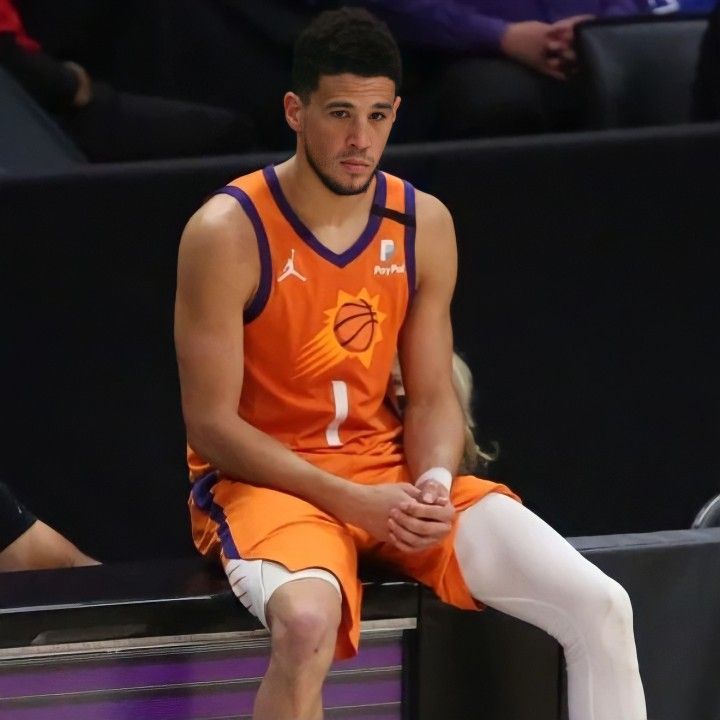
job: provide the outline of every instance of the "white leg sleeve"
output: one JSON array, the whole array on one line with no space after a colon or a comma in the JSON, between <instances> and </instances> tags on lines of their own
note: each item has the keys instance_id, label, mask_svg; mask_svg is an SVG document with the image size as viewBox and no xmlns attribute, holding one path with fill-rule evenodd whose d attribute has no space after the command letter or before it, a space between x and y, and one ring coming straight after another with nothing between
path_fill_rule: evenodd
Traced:
<instances>
[{"instance_id":1,"label":"white leg sleeve","mask_svg":"<svg viewBox=\"0 0 720 720\"><path fill-rule=\"evenodd\" d=\"M286 583L301 579L314 578L325 580L334 586L342 599L342 595L339 583L335 575L321 568L309 568L295 572L291 572L281 564L265 560L249 560L235 559L226 561L225 571L233 591L244 606L267 628L266 605L277 588Z\"/></svg>"},{"instance_id":2,"label":"white leg sleeve","mask_svg":"<svg viewBox=\"0 0 720 720\"><path fill-rule=\"evenodd\" d=\"M581 555L547 524L519 503L503 495L492 493L461 514L456 542L456 550L460 568L473 596L487 605L539 627L557 639L564 649L568 676L569 720L646 720L646 707L638 666L633 632L630 600L624 589Z\"/></svg>"}]
</instances>

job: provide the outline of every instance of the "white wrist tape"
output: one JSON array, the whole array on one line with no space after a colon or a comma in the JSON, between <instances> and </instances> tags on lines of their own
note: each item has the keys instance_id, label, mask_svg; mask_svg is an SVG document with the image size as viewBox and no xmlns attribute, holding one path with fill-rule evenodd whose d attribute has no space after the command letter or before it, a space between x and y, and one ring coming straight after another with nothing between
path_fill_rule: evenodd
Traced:
<instances>
[{"instance_id":1,"label":"white wrist tape","mask_svg":"<svg viewBox=\"0 0 720 720\"><path fill-rule=\"evenodd\" d=\"M416 487L426 480L433 480L444 486L449 492L451 488L453 477L451 472L446 468L437 466L439 467L433 467L425 471L419 476L415 482Z\"/></svg>"}]
</instances>

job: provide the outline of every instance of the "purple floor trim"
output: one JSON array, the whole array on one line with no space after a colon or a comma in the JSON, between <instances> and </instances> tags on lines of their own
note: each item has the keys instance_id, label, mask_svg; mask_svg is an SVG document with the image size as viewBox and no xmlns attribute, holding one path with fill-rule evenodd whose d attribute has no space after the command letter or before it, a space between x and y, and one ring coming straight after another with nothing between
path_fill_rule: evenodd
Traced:
<instances>
[{"instance_id":1,"label":"purple floor trim","mask_svg":"<svg viewBox=\"0 0 720 720\"><path fill-rule=\"evenodd\" d=\"M402 720L402 708L398 705L393 707L381 707L373 709L369 708L361 712L356 710L338 711L326 715L326 719L339 720L337 719L356 720Z\"/></svg>"},{"instance_id":2,"label":"purple floor trim","mask_svg":"<svg viewBox=\"0 0 720 720\"><path fill-rule=\"evenodd\" d=\"M0 720L139 720L184 720L188 719L201 720L226 715L247 714L251 712L254 690L249 690L244 693L217 693L198 695L135 699L122 699L83 703L57 702L50 706L22 708L16 707L4 712L0 704Z\"/></svg>"},{"instance_id":3,"label":"purple floor trim","mask_svg":"<svg viewBox=\"0 0 720 720\"><path fill-rule=\"evenodd\" d=\"M350 705L356 705L375 704L398 701L402 699L402 682L398 672L398 677L381 679L359 680L355 682L333 683L326 684L323 692L324 706L328 708Z\"/></svg>"},{"instance_id":4,"label":"purple floor trim","mask_svg":"<svg viewBox=\"0 0 720 720\"><path fill-rule=\"evenodd\" d=\"M403 657L402 644L401 640L385 640L383 641L376 641L373 645L367 641L360 648L359 654L355 657L349 660L337 661L333 663L331 670L341 670L360 669L376 667L384 667L401 666Z\"/></svg>"},{"instance_id":5,"label":"purple floor trim","mask_svg":"<svg viewBox=\"0 0 720 720\"><path fill-rule=\"evenodd\" d=\"M52 669L42 665L25 667L22 671L14 670L0 671L0 698L10 698L55 693L59 694L88 691L231 680L243 678L261 677L264 673L268 662L267 651L260 651L240 657L229 652L220 657L215 654L208 658L200 654L190 654L169 659L163 662L152 661L147 658L129 659L118 658L112 663L103 660L101 664L91 664L87 661L77 662L68 661ZM334 663L333 670L345 670L400 666L402 661L402 648L398 641L385 641L384 644L367 644L355 659Z\"/></svg>"},{"instance_id":6,"label":"purple floor trim","mask_svg":"<svg viewBox=\"0 0 720 720\"><path fill-rule=\"evenodd\" d=\"M264 674L268 661L267 657L232 658L217 660L203 660L201 656L190 657L159 663L128 664L127 660L97 667L84 667L70 664L61 668L0 676L0 699L54 693L62 694L67 693L217 681L245 678L260 677Z\"/></svg>"},{"instance_id":7,"label":"purple floor trim","mask_svg":"<svg viewBox=\"0 0 720 720\"><path fill-rule=\"evenodd\" d=\"M43 706L23 707L16 703L12 708L2 707L6 704L0 700L0 720L139 720L204 720L210 718L247 714L251 711L256 688L247 688L232 692L205 692L201 694L176 694L160 697L138 698L119 698L96 702L88 701L72 702L68 700L60 701L56 700ZM341 706L397 702L401 700L401 679L397 677L366 682L328 684L324 693L325 708L331 708Z\"/></svg>"}]
</instances>

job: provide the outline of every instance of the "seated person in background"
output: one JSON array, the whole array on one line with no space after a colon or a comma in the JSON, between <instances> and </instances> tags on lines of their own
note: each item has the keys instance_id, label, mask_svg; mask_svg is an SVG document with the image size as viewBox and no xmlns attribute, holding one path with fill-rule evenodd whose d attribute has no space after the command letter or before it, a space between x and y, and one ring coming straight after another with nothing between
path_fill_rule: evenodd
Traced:
<instances>
[{"instance_id":1,"label":"seated person in background","mask_svg":"<svg viewBox=\"0 0 720 720\"><path fill-rule=\"evenodd\" d=\"M401 125L395 139L411 141L575 129L580 123L580 96L570 79L575 69L574 29L578 23L594 18L638 15L648 11L644 0L570 0L560 3L535 0L424 0L365 0L363 4L385 18L406 49L415 49L414 64L422 95L415 99L413 87L404 88L404 103L427 108L425 122ZM428 80L433 89L428 93Z\"/></svg>"},{"instance_id":2,"label":"seated person in background","mask_svg":"<svg viewBox=\"0 0 720 720\"><path fill-rule=\"evenodd\" d=\"M91 161L123 161L245 151L253 147L254 135L251 122L233 111L204 104L119 92L108 84L91 78L83 66L73 61L61 61L44 52L40 44L28 34L18 11L11 0L0 0L0 63L41 107L48 112L70 138ZM0 103L8 99L0 97Z\"/></svg>"},{"instance_id":3,"label":"seated person in background","mask_svg":"<svg viewBox=\"0 0 720 720\"><path fill-rule=\"evenodd\" d=\"M33 570L94 565L100 563L81 552L77 547L48 525L39 520L18 501L5 483L0 482L0 572L26 570Z\"/></svg>"},{"instance_id":4,"label":"seated person in background","mask_svg":"<svg viewBox=\"0 0 720 720\"><path fill-rule=\"evenodd\" d=\"M673 12L679 12L685 14L707 14L711 12L716 5L716 0L648 0L652 12L659 14L665 14Z\"/></svg>"},{"instance_id":5,"label":"seated person in background","mask_svg":"<svg viewBox=\"0 0 720 720\"><path fill-rule=\"evenodd\" d=\"M710 16L708 26L701 44L700 53L694 88L693 109L693 118L698 121L711 121L720 120L720 2L718 2Z\"/></svg>"}]
</instances>

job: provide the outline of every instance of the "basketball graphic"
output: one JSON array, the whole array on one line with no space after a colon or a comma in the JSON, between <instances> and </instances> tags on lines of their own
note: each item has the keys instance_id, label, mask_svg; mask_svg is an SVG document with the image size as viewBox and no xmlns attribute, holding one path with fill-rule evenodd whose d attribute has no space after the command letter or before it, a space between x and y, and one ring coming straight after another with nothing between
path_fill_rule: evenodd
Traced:
<instances>
[{"instance_id":1,"label":"basketball graphic","mask_svg":"<svg viewBox=\"0 0 720 720\"><path fill-rule=\"evenodd\" d=\"M380 295L371 296L364 288L354 294L339 290L335 305L324 312L324 318L320 330L303 346L297 361L295 378L306 376L314 376L336 366L346 360L359 361L365 368L369 368L372 362L374 349L383 337L381 326L386 317L386 313L380 310Z\"/></svg>"},{"instance_id":2,"label":"basketball graphic","mask_svg":"<svg viewBox=\"0 0 720 720\"><path fill-rule=\"evenodd\" d=\"M355 302L347 302L340 306L334 319L333 330L338 343L349 352L365 352L370 346L373 339L375 327L377 323L376 310L365 300L360 298Z\"/></svg>"}]
</instances>

